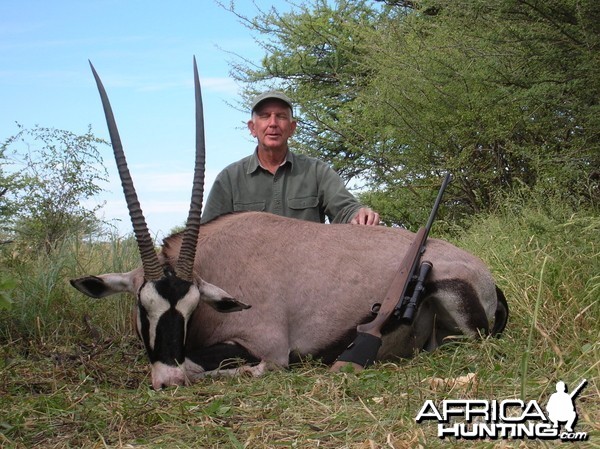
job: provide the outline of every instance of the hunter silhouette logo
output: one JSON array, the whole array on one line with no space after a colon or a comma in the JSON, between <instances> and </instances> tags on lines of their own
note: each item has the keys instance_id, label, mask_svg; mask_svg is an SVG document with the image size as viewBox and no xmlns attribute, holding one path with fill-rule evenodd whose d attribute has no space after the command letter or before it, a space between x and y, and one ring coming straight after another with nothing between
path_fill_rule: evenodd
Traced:
<instances>
[{"instance_id":1,"label":"hunter silhouette logo","mask_svg":"<svg viewBox=\"0 0 600 449\"><path fill-rule=\"evenodd\" d=\"M575 398L587 383L585 378L571 394L567 394L566 384L562 381L556 382L556 392L552 394L546 406L548 417L552 422L555 428L559 428L559 422L566 422L565 428L566 432L573 433L573 427L577 419L577 414L574 403Z\"/></svg>"},{"instance_id":2,"label":"hunter silhouette logo","mask_svg":"<svg viewBox=\"0 0 600 449\"><path fill-rule=\"evenodd\" d=\"M546 440L557 439L565 441L587 441L589 437L587 432L575 432L574 428L578 417L574 401L587 383L585 378L570 394L564 381L556 382L556 392L550 396L544 410L536 400L526 401L518 399L495 400L463 399L446 399L437 405L431 400L426 400L415 419L418 424L427 420L437 421L437 434L439 438L453 437L457 439L542 439ZM565 424L561 432L561 423Z\"/></svg>"}]
</instances>

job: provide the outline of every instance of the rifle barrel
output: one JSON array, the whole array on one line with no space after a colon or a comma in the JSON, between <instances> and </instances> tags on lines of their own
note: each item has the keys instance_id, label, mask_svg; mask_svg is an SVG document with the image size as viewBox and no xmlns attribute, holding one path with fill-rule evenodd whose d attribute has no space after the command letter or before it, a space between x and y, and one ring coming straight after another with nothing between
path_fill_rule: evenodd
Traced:
<instances>
[{"instance_id":1,"label":"rifle barrel","mask_svg":"<svg viewBox=\"0 0 600 449\"><path fill-rule=\"evenodd\" d=\"M573 399L587 383L587 379L583 379L581 383L570 393L570 398Z\"/></svg>"},{"instance_id":2,"label":"rifle barrel","mask_svg":"<svg viewBox=\"0 0 600 449\"><path fill-rule=\"evenodd\" d=\"M426 241L430 230L433 224L438 209L445 190L447 186L451 181L452 177L451 173L447 173L445 177L441 187L438 193L437 197L425 228L426 230L425 241Z\"/></svg>"}]
</instances>

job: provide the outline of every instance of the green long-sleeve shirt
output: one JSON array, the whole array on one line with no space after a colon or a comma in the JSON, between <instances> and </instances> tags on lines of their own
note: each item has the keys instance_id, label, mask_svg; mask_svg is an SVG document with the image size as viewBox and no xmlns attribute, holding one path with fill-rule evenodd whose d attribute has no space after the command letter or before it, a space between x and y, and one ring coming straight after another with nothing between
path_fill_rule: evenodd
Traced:
<instances>
[{"instance_id":1,"label":"green long-sleeve shirt","mask_svg":"<svg viewBox=\"0 0 600 449\"><path fill-rule=\"evenodd\" d=\"M362 206L346 188L342 180L330 166L323 162L307 156L288 151L285 162L280 166L274 175L260 165L256 152L249 156L226 167L217 177L209 194L202 216L202 222L207 222L223 214L240 211L264 211L288 217L318 222L324 222L327 216L332 223L348 223Z\"/></svg>"}]
</instances>

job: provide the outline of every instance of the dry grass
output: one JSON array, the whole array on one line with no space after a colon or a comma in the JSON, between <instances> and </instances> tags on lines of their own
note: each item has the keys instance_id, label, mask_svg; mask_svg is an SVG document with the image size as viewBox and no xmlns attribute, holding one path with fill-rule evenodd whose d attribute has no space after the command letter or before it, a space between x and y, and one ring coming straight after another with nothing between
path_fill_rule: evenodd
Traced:
<instances>
[{"instance_id":1,"label":"dry grass","mask_svg":"<svg viewBox=\"0 0 600 449\"><path fill-rule=\"evenodd\" d=\"M69 287L65 279L97 268L107 271L133 255L118 245L92 256L86 248L69 249L49 260L8 264L20 283L13 310L0 312L0 446L19 448L123 447L230 448L397 448L466 447L489 448L554 447L561 443L549 441L439 440L434 425L415 423L415 417L426 399L437 401L447 398L546 400L559 379L574 387L584 376L590 382L576 401L580 417L577 429L591 433L588 443L574 443L574 447L598 447L600 440L600 344L598 340L600 278L599 241L600 221L597 216L550 216L537 209L519 215L501 214L480 220L472 231L462 236L460 243L487 260L511 304L512 316L504 338L479 341L458 340L433 353L423 353L411 360L380 365L360 373L329 374L325 366L309 361L290 370L269 373L259 378L246 377L207 379L192 386L156 392L149 388L148 369L143 349L131 331L128 315L132 299L110 299L99 302L83 299Z\"/></svg>"},{"instance_id":2,"label":"dry grass","mask_svg":"<svg viewBox=\"0 0 600 449\"><path fill-rule=\"evenodd\" d=\"M105 344L64 348L48 347L32 349L26 357L10 360L1 372L0 387L2 410L0 416L4 447L235 447L268 448L276 447L325 448L423 448L459 445L463 447L519 447L520 443L509 444L499 441L453 443L437 439L433 425L416 425L414 418L425 399L460 398L514 398L519 396L518 365L521 357L511 358L502 347L514 341L463 342L443 349L434 355L425 353L406 363L383 365L359 374L347 373L333 375L317 363L307 363L287 371L270 373L260 378L247 377L208 379L193 386L156 392L149 388L146 363L140 346L132 337ZM598 431L598 409L596 384L587 389L578 402L578 409L583 411L580 427ZM432 382L431 375L436 374L455 378L470 372L478 373L468 384L440 384ZM547 395L548 379L535 377L527 396L537 398ZM545 447L545 442L529 442L527 447Z\"/></svg>"}]
</instances>

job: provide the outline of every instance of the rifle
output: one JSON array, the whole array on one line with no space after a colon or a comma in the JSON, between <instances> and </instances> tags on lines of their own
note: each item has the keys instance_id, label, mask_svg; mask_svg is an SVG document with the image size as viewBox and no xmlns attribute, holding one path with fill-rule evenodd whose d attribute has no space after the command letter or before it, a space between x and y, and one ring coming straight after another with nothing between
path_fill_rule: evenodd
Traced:
<instances>
[{"instance_id":1,"label":"rifle","mask_svg":"<svg viewBox=\"0 0 600 449\"><path fill-rule=\"evenodd\" d=\"M583 388L587 383L587 379L583 379L581 383L569 394L570 398L572 399L578 395Z\"/></svg>"},{"instance_id":2,"label":"rifle","mask_svg":"<svg viewBox=\"0 0 600 449\"><path fill-rule=\"evenodd\" d=\"M363 324L357 326L357 337L339 357L329 370L336 372L348 365L352 365L356 371L361 370L374 362L381 343L382 333L382 328L393 317L399 320L403 324L411 324L421 299L425 281L433 265L428 261L419 262L426 248L426 241L444 192L451 179L449 172L445 177L428 220L426 226L419 229L404 258L381 304L375 304L372 309L378 314L371 322ZM407 296L411 282L414 286L411 295Z\"/></svg>"}]
</instances>

